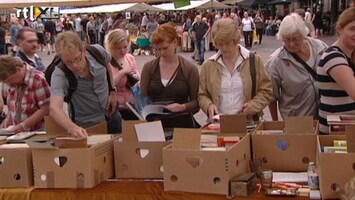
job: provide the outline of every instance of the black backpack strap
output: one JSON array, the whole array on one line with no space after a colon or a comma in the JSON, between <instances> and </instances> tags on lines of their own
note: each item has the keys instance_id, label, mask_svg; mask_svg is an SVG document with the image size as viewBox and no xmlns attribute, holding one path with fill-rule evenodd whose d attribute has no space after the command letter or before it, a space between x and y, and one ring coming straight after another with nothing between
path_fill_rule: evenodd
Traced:
<instances>
[{"instance_id":1,"label":"black backpack strap","mask_svg":"<svg viewBox=\"0 0 355 200\"><path fill-rule=\"evenodd\" d=\"M256 75L255 58L255 52L250 52L250 57L249 55L250 63L250 74L252 82L252 99L256 94Z\"/></svg>"},{"instance_id":2,"label":"black backpack strap","mask_svg":"<svg viewBox=\"0 0 355 200\"><path fill-rule=\"evenodd\" d=\"M89 45L85 47L87 48L86 49L95 59L97 61L102 65L106 67L106 63L104 58L103 56L97 48L93 46Z\"/></svg>"},{"instance_id":3,"label":"black backpack strap","mask_svg":"<svg viewBox=\"0 0 355 200\"><path fill-rule=\"evenodd\" d=\"M255 52L250 51L249 59L250 63L250 74L252 82L252 89L251 100L255 95L256 97L256 73L255 56ZM260 121L259 120L258 113L257 115L256 113L253 117L254 122Z\"/></svg>"},{"instance_id":4,"label":"black backpack strap","mask_svg":"<svg viewBox=\"0 0 355 200\"><path fill-rule=\"evenodd\" d=\"M51 83L51 77L56 66L57 66L62 62L61 58L57 55L56 55L50 64L49 64L44 73L45 75L46 80L50 86Z\"/></svg>"},{"instance_id":5,"label":"black backpack strap","mask_svg":"<svg viewBox=\"0 0 355 200\"><path fill-rule=\"evenodd\" d=\"M73 122L75 122L75 112L73 104L71 100L72 95L75 91L77 88L77 80L73 72L65 66L63 62L61 62L58 66L58 68L62 70L68 80L69 83L68 94L64 97L64 101L68 103L69 104L70 116Z\"/></svg>"},{"instance_id":6,"label":"black backpack strap","mask_svg":"<svg viewBox=\"0 0 355 200\"><path fill-rule=\"evenodd\" d=\"M108 65L105 61L104 57L103 56L97 48L93 46L89 45L85 47L87 48L86 49L95 59L97 61L102 65L106 67L107 80L108 82L109 91L113 91L114 89L111 83L111 77L109 72Z\"/></svg>"}]
</instances>

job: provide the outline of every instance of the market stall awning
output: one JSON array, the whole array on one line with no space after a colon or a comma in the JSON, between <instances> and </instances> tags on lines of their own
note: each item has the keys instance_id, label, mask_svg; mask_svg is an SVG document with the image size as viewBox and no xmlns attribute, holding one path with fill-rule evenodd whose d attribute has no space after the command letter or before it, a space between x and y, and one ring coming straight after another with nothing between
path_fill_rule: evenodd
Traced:
<instances>
[{"instance_id":1,"label":"market stall awning","mask_svg":"<svg viewBox=\"0 0 355 200\"><path fill-rule=\"evenodd\" d=\"M177 8L175 8L174 3L165 3L158 5L154 5L154 7L160 8L164 10L181 10L198 9L211 9L209 8L220 9L229 8L231 7L215 0L203 0L201 1L191 1L189 5Z\"/></svg>"},{"instance_id":2,"label":"market stall awning","mask_svg":"<svg viewBox=\"0 0 355 200\"><path fill-rule=\"evenodd\" d=\"M274 0L268 3L268 5L285 4L291 4L292 2L292 0Z\"/></svg>"},{"instance_id":3,"label":"market stall awning","mask_svg":"<svg viewBox=\"0 0 355 200\"><path fill-rule=\"evenodd\" d=\"M164 4L152 5L155 7L160 9L169 11L173 10L177 10L176 9L174 5L174 3L162 3Z\"/></svg>"},{"instance_id":4,"label":"market stall awning","mask_svg":"<svg viewBox=\"0 0 355 200\"><path fill-rule=\"evenodd\" d=\"M226 0L221 2L224 4L235 4L240 2L244 0Z\"/></svg>"},{"instance_id":5,"label":"market stall awning","mask_svg":"<svg viewBox=\"0 0 355 200\"><path fill-rule=\"evenodd\" d=\"M128 3L139 3L146 2L144 3L154 2L158 2L162 0L0 0L0 8L26 7L31 6L89 6L113 4Z\"/></svg>"},{"instance_id":6,"label":"market stall awning","mask_svg":"<svg viewBox=\"0 0 355 200\"><path fill-rule=\"evenodd\" d=\"M124 11L134 11L138 12L143 11L162 11L162 9L154 7L145 3L127 3L123 4L105 5L91 7L81 8L62 10L61 13L66 14L86 13L108 13Z\"/></svg>"},{"instance_id":7,"label":"market stall awning","mask_svg":"<svg viewBox=\"0 0 355 200\"><path fill-rule=\"evenodd\" d=\"M271 0L244 0L237 2L238 7L239 6L246 7L248 7L256 6L266 4Z\"/></svg>"}]
</instances>

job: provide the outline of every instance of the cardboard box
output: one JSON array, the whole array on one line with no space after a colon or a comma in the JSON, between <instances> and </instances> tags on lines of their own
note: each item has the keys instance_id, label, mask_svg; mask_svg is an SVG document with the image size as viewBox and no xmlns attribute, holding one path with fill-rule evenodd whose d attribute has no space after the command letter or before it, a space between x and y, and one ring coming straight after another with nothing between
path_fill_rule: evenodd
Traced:
<instances>
[{"instance_id":1,"label":"cardboard box","mask_svg":"<svg viewBox=\"0 0 355 200\"><path fill-rule=\"evenodd\" d=\"M238 175L250 172L249 164L250 158L250 135L246 133L246 120L245 116L226 117L226 123L233 128L241 125L243 132L239 133L235 132L230 134L242 136L242 139L237 143L233 145L228 149L224 151L205 151L200 149L200 137L201 131L197 129L175 129L173 143L163 149L164 183L164 191L179 191L214 194L220 194L229 195L229 181ZM223 129L227 132L231 132L229 130ZM221 127L223 125L221 119Z\"/></svg>"},{"instance_id":2,"label":"cardboard box","mask_svg":"<svg viewBox=\"0 0 355 200\"><path fill-rule=\"evenodd\" d=\"M112 135L107 135L108 140L85 148L70 148L60 149L47 142L43 143L39 142L28 142L28 144L32 150L34 170L34 180L36 188L91 188L108 179L114 175L113 154L113 141L117 138Z\"/></svg>"},{"instance_id":3,"label":"cardboard box","mask_svg":"<svg viewBox=\"0 0 355 200\"><path fill-rule=\"evenodd\" d=\"M60 135L69 136L68 132L57 123L53 118L49 116L45 116L45 126L47 134L48 135ZM97 134L107 134L107 124L106 122L102 122L100 123L90 127L86 128L86 130L90 135Z\"/></svg>"},{"instance_id":4,"label":"cardboard box","mask_svg":"<svg viewBox=\"0 0 355 200\"><path fill-rule=\"evenodd\" d=\"M323 199L340 199L340 191L344 190L344 185L351 179L355 176L354 164L355 158L355 153L325 153L321 152L321 146L333 146L333 140L345 140L347 136L343 135L319 135L317 143L317 169L319 176L320 188L321 194Z\"/></svg>"},{"instance_id":5,"label":"cardboard box","mask_svg":"<svg viewBox=\"0 0 355 200\"><path fill-rule=\"evenodd\" d=\"M238 196L242 196L247 197L257 189L257 178L255 173L246 173L248 174L243 174L230 181L230 194L233 195Z\"/></svg>"},{"instance_id":6,"label":"cardboard box","mask_svg":"<svg viewBox=\"0 0 355 200\"><path fill-rule=\"evenodd\" d=\"M2 144L6 144L7 142L6 138L8 137L6 136L0 136L0 146Z\"/></svg>"},{"instance_id":7,"label":"cardboard box","mask_svg":"<svg viewBox=\"0 0 355 200\"><path fill-rule=\"evenodd\" d=\"M0 188L9 188L28 187L33 185L33 171L32 158L31 149L28 147L11 148L5 147L0 147Z\"/></svg>"},{"instance_id":8,"label":"cardboard box","mask_svg":"<svg viewBox=\"0 0 355 200\"><path fill-rule=\"evenodd\" d=\"M316 154L316 137L319 128L318 121L313 121L312 117L290 117L284 122L279 121L273 122L267 122L267 121L260 123L252 134L252 144L254 160L256 163L261 162L261 167L265 169L270 169L274 171L287 172L294 172L307 171L309 162L315 162ZM282 132L284 129L284 134L276 133L266 134L264 133L269 130L279 130Z\"/></svg>"},{"instance_id":9,"label":"cardboard box","mask_svg":"<svg viewBox=\"0 0 355 200\"><path fill-rule=\"evenodd\" d=\"M122 137L114 142L114 152L115 172L116 178L146 178L163 179L163 173L162 169L163 165L162 156L162 149L166 146L172 142L138 142L136 132L134 126L136 124L142 123L146 123L146 121L135 121L132 120L128 121L123 121L123 132ZM146 156L142 157L141 150L148 152Z\"/></svg>"}]
</instances>

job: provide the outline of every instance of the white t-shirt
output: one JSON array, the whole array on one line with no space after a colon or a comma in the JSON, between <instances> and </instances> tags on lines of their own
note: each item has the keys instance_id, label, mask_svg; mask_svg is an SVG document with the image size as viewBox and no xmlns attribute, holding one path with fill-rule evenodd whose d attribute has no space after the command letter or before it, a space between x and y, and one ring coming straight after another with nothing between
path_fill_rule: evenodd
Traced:
<instances>
[{"instance_id":1,"label":"white t-shirt","mask_svg":"<svg viewBox=\"0 0 355 200\"><path fill-rule=\"evenodd\" d=\"M243 31L253 31L252 28L251 23L252 25L253 21L251 17L247 18L249 19L244 18L242 19L243 27Z\"/></svg>"},{"instance_id":2,"label":"white t-shirt","mask_svg":"<svg viewBox=\"0 0 355 200\"><path fill-rule=\"evenodd\" d=\"M81 20L79 17L75 19L75 26L76 32L81 32L82 31L81 24Z\"/></svg>"},{"instance_id":3,"label":"white t-shirt","mask_svg":"<svg viewBox=\"0 0 355 200\"><path fill-rule=\"evenodd\" d=\"M306 22L311 22L312 18L312 14L311 13L307 11L306 13L305 11L305 18L304 18Z\"/></svg>"}]
</instances>

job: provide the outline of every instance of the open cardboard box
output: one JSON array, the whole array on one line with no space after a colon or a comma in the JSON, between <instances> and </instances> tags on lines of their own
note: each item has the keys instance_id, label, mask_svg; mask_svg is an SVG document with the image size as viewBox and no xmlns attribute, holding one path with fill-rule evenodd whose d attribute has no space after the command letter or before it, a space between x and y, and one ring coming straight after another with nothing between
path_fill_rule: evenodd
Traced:
<instances>
[{"instance_id":1,"label":"open cardboard box","mask_svg":"<svg viewBox=\"0 0 355 200\"><path fill-rule=\"evenodd\" d=\"M86 129L92 135L96 134L96 137L100 140L104 138L105 141L83 148L63 148L63 149L53 146L50 141L43 142L35 141L27 141L27 144L31 147L33 160L34 172L34 182L36 188L91 188L108 179L114 175L113 150L113 142L116 138L116 135L108 135L107 132L106 123L102 123ZM54 137L64 136L62 135L69 136L65 131L49 131L48 134L53 134Z\"/></svg>"},{"instance_id":2,"label":"open cardboard box","mask_svg":"<svg viewBox=\"0 0 355 200\"><path fill-rule=\"evenodd\" d=\"M69 135L67 131L63 128L56 122L55 122L53 118L49 116L45 116L45 126L47 134L48 135L58 135L62 136L63 135L67 136ZM107 124L105 120L104 122L102 122L93 126L86 128L86 130L90 135L95 134L107 134Z\"/></svg>"},{"instance_id":3,"label":"open cardboard box","mask_svg":"<svg viewBox=\"0 0 355 200\"><path fill-rule=\"evenodd\" d=\"M53 118L49 116L45 116L45 122L46 134L37 134L32 137L28 138L23 141L27 142L38 141L42 141L42 142L51 140L58 137L71 137L71 135L63 128L58 124L55 122ZM92 135L107 134L107 125L106 121L100 123L90 127L86 128L87 134Z\"/></svg>"},{"instance_id":4,"label":"open cardboard box","mask_svg":"<svg viewBox=\"0 0 355 200\"><path fill-rule=\"evenodd\" d=\"M250 136L247 132L246 127L246 116L234 115L236 116L225 116L221 120L221 130L222 134L226 134L242 136L242 139L225 151L205 151L200 149L201 130L197 129L174 129L174 142L163 149L164 183L164 191L180 191L202 193L229 195L229 181L238 175L250 172L250 168L249 164L250 158Z\"/></svg>"},{"instance_id":5,"label":"open cardboard box","mask_svg":"<svg viewBox=\"0 0 355 200\"><path fill-rule=\"evenodd\" d=\"M323 199L340 199L340 193L344 189L344 185L353 178L355 177L355 153L327 153L321 152L321 147L326 146L333 146L333 140L345 140L347 139L346 135L319 135L317 142L317 169L319 176L320 188L321 194ZM352 134L355 134L355 128L353 125L351 129ZM346 126L346 131L350 130Z\"/></svg>"},{"instance_id":6,"label":"open cardboard box","mask_svg":"<svg viewBox=\"0 0 355 200\"><path fill-rule=\"evenodd\" d=\"M115 170L116 178L147 178L162 179L163 177L162 164L163 166L162 155L162 149L166 146L172 142L167 141L165 142L139 142L136 133L134 125L142 123L146 123L146 121L134 120L128 121L123 121L123 132L122 137L114 142L114 152ZM149 153L144 156L141 154L141 149Z\"/></svg>"},{"instance_id":7,"label":"open cardboard box","mask_svg":"<svg viewBox=\"0 0 355 200\"><path fill-rule=\"evenodd\" d=\"M315 162L316 154L316 137L319 128L318 121L314 121L312 117L288 117L285 122L277 121L271 122L265 121L259 124L252 134L252 144L254 159L255 162L261 162L261 168L270 169L274 171L296 172L307 171L309 162ZM284 130L284 134L257 134L263 130Z\"/></svg>"},{"instance_id":8,"label":"open cardboard box","mask_svg":"<svg viewBox=\"0 0 355 200\"><path fill-rule=\"evenodd\" d=\"M0 147L0 188L11 188L28 187L33 185L33 173L32 156L31 149L28 147L11 148L5 147Z\"/></svg>"}]
</instances>

